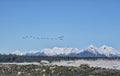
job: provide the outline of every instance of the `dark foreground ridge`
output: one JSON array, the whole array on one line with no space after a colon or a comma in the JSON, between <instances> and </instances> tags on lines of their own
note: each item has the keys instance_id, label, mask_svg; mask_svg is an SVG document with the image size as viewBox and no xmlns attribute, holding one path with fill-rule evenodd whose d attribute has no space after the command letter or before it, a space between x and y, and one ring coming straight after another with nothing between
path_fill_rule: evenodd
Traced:
<instances>
[{"instance_id":1,"label":"dark foreground ridge","mask_svg":"<svg viewBox=\"0 0 120 76\"><path fill-rule=\"evenodd\" d=\"M78 67L69 66L65 66L49 65L36 65L32 64L26 65L8 64L0 64L0 76L120 76L120 70L114 69L108 69L96 67L90 67L89 65L85 64L83 64ZM50 62L54 61L67 60L71 60L84 59L91 60L104 59L111 60L115 59L120 60L120 58L110 58L104 57L100 58L96 57L64 57L56 56L58 57L50 56L26 56L10 55L0 55L0 63L4 62L7 63L12 62L10 63L15 62L38 62L38 63L42 61L40 60L46 60Z\"/></svg>"},{"instance_id":2,"label":"dark foreground ridge","mask_svg":"<svg viewBox=\"0 0 120 76\"><path fill-rule=\"evenodd\" d=\"M30 65L13 65L15 64L11 65L13 64L5 65L6 64L2 65L1 63L0 68L0 75L3 76L120 76L120 70L104 69L105 68L90 67L89 65L85 64L83 64L78 67L74 67L58 66L54 66L50 65L50 66Z\"/></svg>"}]
</instances>

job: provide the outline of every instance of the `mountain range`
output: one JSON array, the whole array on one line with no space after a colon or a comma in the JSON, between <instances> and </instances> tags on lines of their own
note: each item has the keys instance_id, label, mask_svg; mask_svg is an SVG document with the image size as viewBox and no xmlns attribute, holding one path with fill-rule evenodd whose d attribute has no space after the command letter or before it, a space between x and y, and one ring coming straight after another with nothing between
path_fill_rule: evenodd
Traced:
<instances>
[{"instance_id":1,"label":"mountain range","mask_svg":"<svg viewBox=\"0 0 120 76\"><path fill-rule=\"evenodd\" d=\"M60 48L56 47L52 48L53 49L48 48L38 51L34 51L34 50L27 52L16 51L10 54L20 55L29 56L62 56L77 57L120 57L120 52L117 50L113 48L106 45L104 45L99 48L98 48L93 45L88 46L87 48L80 50L76 48Z\"/></svg>"}]
</instances>

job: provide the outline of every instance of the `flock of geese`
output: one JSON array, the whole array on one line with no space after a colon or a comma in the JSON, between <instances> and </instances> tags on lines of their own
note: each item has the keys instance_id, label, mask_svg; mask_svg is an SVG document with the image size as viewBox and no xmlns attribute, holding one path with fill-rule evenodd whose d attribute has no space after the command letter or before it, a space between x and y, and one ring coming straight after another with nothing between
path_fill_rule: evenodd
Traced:
<instances>
[{"instance_id":1,"label":"flock of geese","mask_svg":"<svg viewBox=\"0 0 120 76\"><path fill-rule=\"evenodd\" d=\"M44 40L63 40L64 38L64 36L52 37L41 37L29 36L23 36L22 39L31 39Z\"/></svg>"}]
</instances>

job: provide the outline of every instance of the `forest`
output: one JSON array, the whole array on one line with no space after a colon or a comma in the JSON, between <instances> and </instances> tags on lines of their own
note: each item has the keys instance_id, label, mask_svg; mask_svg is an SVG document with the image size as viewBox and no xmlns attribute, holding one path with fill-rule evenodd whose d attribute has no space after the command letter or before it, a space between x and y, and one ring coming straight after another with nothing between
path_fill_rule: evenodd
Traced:
<instances>
[{"instance_id":1,"label":"forest","mask_svg":"<svg viewBox=\"0 0 120 76\"><path fill-rule=\"evenodd\" d=\"M46 60L50 62L54 61L67 60L74 60L83 59L92 60L103 59L107 59L111 60L116 59L120 59L119 57L110 57L112 58L106 57L75 57L61 56L23 56L8 54L10 55L3 54L5 55L1 54L0 57L0 62L40 62L42 60Z\"/></svg>"}]
</instances>

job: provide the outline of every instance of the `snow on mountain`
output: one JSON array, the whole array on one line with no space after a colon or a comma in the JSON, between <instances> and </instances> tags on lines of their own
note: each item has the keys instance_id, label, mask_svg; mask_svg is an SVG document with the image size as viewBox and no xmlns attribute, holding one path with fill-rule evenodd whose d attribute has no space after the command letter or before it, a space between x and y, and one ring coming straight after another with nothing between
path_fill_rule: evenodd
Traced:
<instances>
[{"instance_id":1,"label":"snow on mountain","mask_svg":"<svg viewBox=\"0 0 120 76\"><path fill-rule=\"evenodd\" d=\"M115 49L111 47L104 45L99 48L95 47L94 45L90 45L88 48L81 50L80 50L76 48L61 48L55 47L51 49L47 48L40 51L36 51L34 50L24 53L26 52L23 53L19 51L16 51L11 54L21 55L34 56L64 56L79 57L120 57L120 52L119 52Z\"/></svg>"},{"instance_id":2,"label":"snow on mountain","mask_svg":"<svg viewBox=\"0 0 120 76\"><path fill-rule=\"evenodd\" d=\"M119 56L120 54L120 52L119 52L115 49L111 47L104 45L103 46L99 48L99 53L107 56L107 57L114 56Z\"/></svg>"},{"instance_id":3,"label":"snow on mountain","mask_svg":"<svg viewBox=\"0 0 120 76\"><path fill-rule=\"evenodd\" d=\"M17 50L17 51L11 53L11 54L16 55L23 55L23 53L22 52Z\"/></svg>"},{"instance_id":4,"label":"snow on mountain","mask_svg":"<svg viewBox=\"0 0 120 76\"><path fill-rule=\"evenodd\" d=\"M98 48L93 45L91 45L87 48L82 50L83 51L79 53L78 52L77 57L99 57L103 56L99 54Z\"/></svg>"},{"instance_id":5,"label":"snow on mountain","mask_svg":"<svg viewBox=\"0 0 120 76\"><path fill-rule=\"evenodd\" d=\"M34 55L33 56L40 51L31 50L33 51L26 52L24 55L30 56Z\"/></svg>"},{"instance_id":6,"label":"snow on mountain","mask_svg":"<svg viewBox=\"0 0 120 76\"><path fill-rule=\"evenodd\" d=\"M97 55L99 52L98 53L98 48L93 45L91 45L86 49L83 51L88 51L92 53Z\"/></svg>"},{"instance_id":7,"label":"snow on mountain","mask_svg":"<svg viewBox=\"0 0 120 76\"><path fill-rule=\"evenodd\" d=\"M97 55L95 56L103 57L101 56L112 57L120 57L120 52L119 52L115 49L106 45L104 45L99 48L98 48L93 45L91 45L85 50L84 51L92 52L90 53Z\"/></svg>"},{"instance_id":8,"label":"snow on mountain","mask_svg":"<svg viewBox=\"0 0 120 76\"><path fill-rule=\"evenodd\" d=\"M42 52L43 53L47 55L48 56L63 55L69 55L71 53L78 53L80 51L76 48L61 48L55 47L52 49L43 49Z\"/></svg>"}]
</instances>

